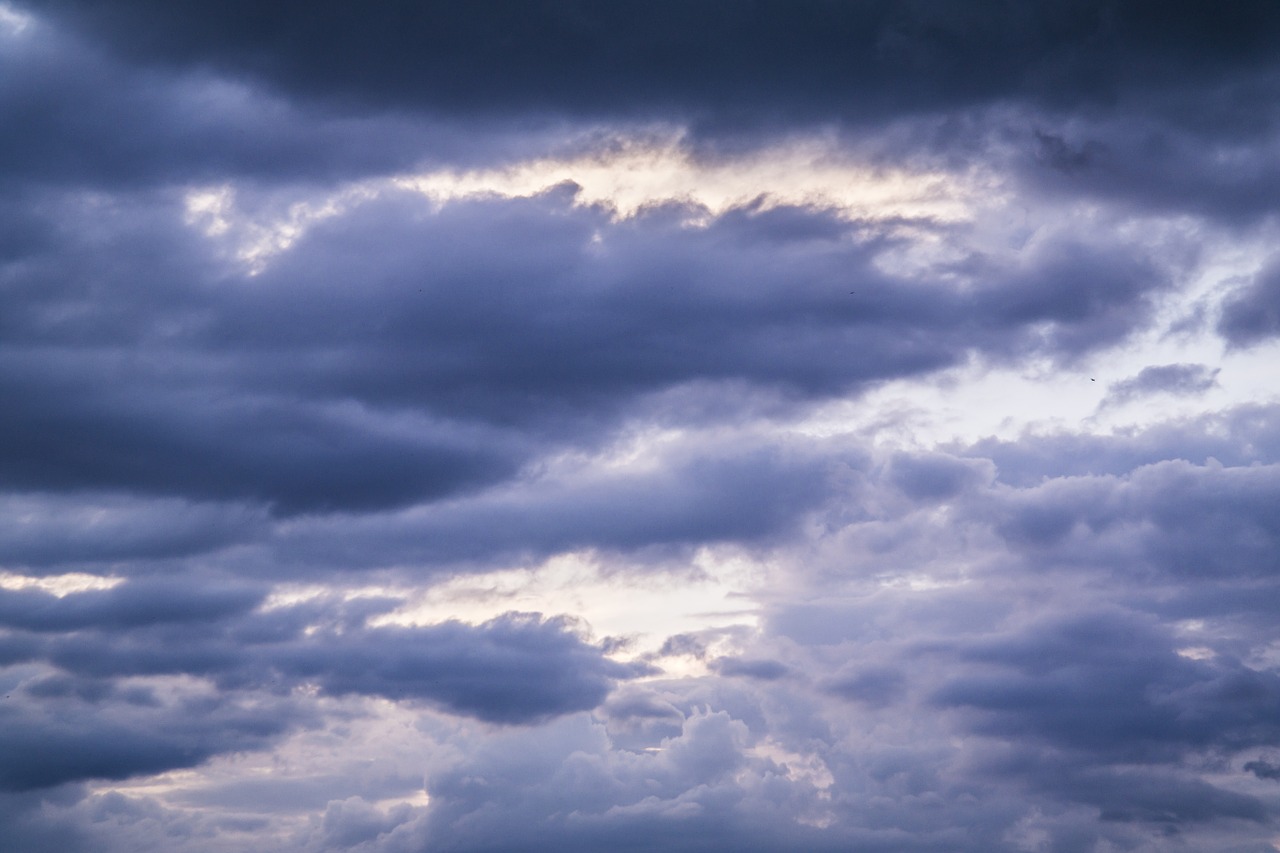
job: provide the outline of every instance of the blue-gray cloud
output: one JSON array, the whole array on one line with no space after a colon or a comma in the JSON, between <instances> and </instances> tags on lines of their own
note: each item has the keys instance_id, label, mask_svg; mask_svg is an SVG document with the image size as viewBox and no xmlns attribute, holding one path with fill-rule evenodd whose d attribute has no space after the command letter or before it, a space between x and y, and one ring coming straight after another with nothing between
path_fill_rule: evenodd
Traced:
<instances>
[{"instance_id":1,"label":"blue-gray cloud","mask_svg":"<svg viewBox=\"0 0 1280 853\"><path fill-rule=\"evenodd\" d=\"M1202 393L1216 386L1219 369L1213 369L1201 364L1170 364L1144 368L1135 376L1112 384L1102 405L1123 403L1138 397L1160 392L1183 395Z\"/></svg>"},{"instance_id":2,"label":"blue-gray cloud","mask_svg":"<svg viewBox=\"0 0 1280 853\"><path fill-rule=\"evenodd\" d=\"M1054 851L1262 849L1276 834L1277 668L1280 410L1269 400L1103 436L1077 426L933 447L891 415L842 435L836 409L985 371L1102 368L1109 402L1215 399L1216 364L1111 365L1226 259L1268 240L1280 184L1275 89L1280 14L1272 3L944 2L613 3L350 4L36 0L0 6L0 818L14 850L225 852L268 837L283 850L557 849ZM533 196L431 200L385 180L408 169L457 169L585 153L645 135L679 143L697 165L717 165L817 135L840 162L990 183L962 220L851 218L849 211L759 199L716 212L678 201L619 218L568 183ZM393 625L381 619L456 573L530 569L571 551L602 567L601 581L725 559L754 571L738 626L595 642L573 615L509 614L478 624ZM222 757L282 750L309 731L338 746L353 718L372 725L391 702L431 747L382 771L375 757L342 755L306 779L244 781ZM1280 332L1274 262L1200 302L1198 334L1218 336L1235 354ZM346 200L248 264L235 240L338 197ZM200 187L234 198L236 222L188 221L187 195ZM203 786L112 793L97 785L192 769ZM390 804L422 789L430 805ZM380 191L341 195L371 177Z\"/></svg>"},{"instance_id":3,"label":"blue-gray cloud","mask_svg":"<svg viewBox=\"0 0 1280 853\"><path fill-rule=\"evenodd\" d=\"M1217 328L1229 342L1236 346L1249 346L1280 335L1280 266L1273 260L1256 274L1250 283L1232 293L1224 304Z\"/></svg>"}]
</instances>

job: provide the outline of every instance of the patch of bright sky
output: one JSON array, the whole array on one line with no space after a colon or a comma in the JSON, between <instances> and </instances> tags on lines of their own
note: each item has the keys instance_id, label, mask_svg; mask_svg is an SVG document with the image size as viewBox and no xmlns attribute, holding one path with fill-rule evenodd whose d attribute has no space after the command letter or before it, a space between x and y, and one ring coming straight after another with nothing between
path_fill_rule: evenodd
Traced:
<instances>
[{"instance_id":1,"label":"patch of bright sky","mask_svg":"<svg viewBox=\"0 0 1280 853\"><path fill-rule=\"evenodd\" d=\"M1272 234L1236 241L1211 236L1202 240L1201 259L1188 279L1160 299L1151 325L1120 344L1077 364L1065 365L1042 361L1010 366L993 366L973 359L965 365L924 378L917 377L887 382L855 400L840 400L818 407L795 427L804 434L824 436L859 432L888 447L921 448L956 442L967 443L991 436L1010 441L1027 432L1079 431L1103 434L1280 398L1274 366L1280 363L1280 341L1239 350L1228 349L1214 330L1217 308L1224 292L1255 275L1270 254ZM1113 385L1136 376L1144 368L1172 364L1197 364L1219 370L1216 386L1200 393L1181 395L1165 392L1142 394L1120 402L1106 399ZM1149 223L1157 241L1170 239L1164 223ZM1199 323L1186 322L1200 313Z\"/></svg>"},{"instance_id":2,"label":"patch of bright sky","mask_svg":"<svg viewBox=\"0 0 1280 853\"><path fill-rule=\"evenodd\" d=\"M71 573L41 577L33 577L7 572L0 572L0 589L16 590L35 589L52 594L58 597L63 597L70 594L109 589L123 582L123 577L106 577L81 573Z\"/></svg>"},{"instance_id":3,"label":"patch of bright sky","mask_svg":"<svg viewBox=\"0 0 1280 853\"><path fill-rule=\"evenodd\" d=\"M788 780L809 785L814 789L817 808L811 811L797 814L795 820L799 823L823 829L836 821L838 816L823 805L831 800L830 788L836 781L828 766L816 753L799 753L787 749L772 739L765 738L745 751L749 755L770 761L782 770L783 774Z\"/></svg>"},{"instance_id":4,"label":"patch of bright sky","mask_svg":"<svg viewBox=\"0 0 1280 853\"><path fill-rule=\"evenodd\" d=\"M464 171L438 171L400 177L394 183L442 201L474 195L530 196L567 181L579 185L578 203L604 206L625 219L649 206L672 201L693 203L716 215L759 199L762 207L805 204L836 209L851 219L927 219L940 222L962 221L969 217L970 180L939 172L913 172L903 169L875 169L849 160L830 139L818 138L791 142L733 158L700 159L675 135L664 138L618 138L602 150L567 158L547 157L498 169Z\"/></svg>"},{"instance_id":5,"label":"patch of bright sky","mask_svg":"<svg viewBox=\"0 0 1280 853\"><path fill-rule=\"evenodd\" d=\"M623 219L649 207L674 202L699 206L713 216L739 205L756 204L761 210L782 205L811 205L833 210L851 220L917 220L935 225L969 220L976 196L990 199L995 189L989 176L870 167L844 155L833 141L822 137L796 141L735 157L710 159L696 157L678 135L613 138L592 151L536 159L494 169L464 171L442 170L350 183L326 194L294 201L254 215L239 206L234 185L191 187L184 196L185 222L210 238L227 244L232 255L255 275L263 270L272 257L288 249L309 227L388 191L417 191L439 204L474 196L529 197L569 181L578 185L576 204L604 207Z\"/></svg>"},{"instance_id":6,"label":"patch of bright sky","mask_svg":"<svg viewBox=\"0 0 1280 853\"><path fill-rule=\"evenodd\" d=\"M461 575L413 594L402 608L374 620L372 624L425 625L455 619L477 625L510 610L573 615L584 620L596 636L630 637L634 642L626 650L627 656L656 650L667 637L678 633L734 625L757 625L753 603L746 596L760 581L765 568L739 555L704 547L692 559L692 570L612 572L595 556L584 553L561 554L536 567Z\"/></svg>"},{"instance_id":7,"label":"patch of bright sky","mask_svg":"<svg viewBox=\"0 0 1280 853\"><path fill-rule=\"evenodd\" d=\"M198 229L211 239L227 243L233 256L246 267L251 275L261 274L272 257L288 249L314 224L341 214L361 202L375 198L384 187L385 181L347 185L336 192L316 199L295 201L265 216L257 217L248 214L237 205L235 188L228 184L192 188L184 195L185 221L187 225Z\"/></svg>"},{"instance_id":8,"label":"patch of bright sky","mask_svg":"<svg viewBox=\"0 0 1280 853\"><path fill-rule=\"evenodd\" d=\"M579 185L578 204L602 205L624 218L650 205L679 200L703 206L713 215L760 198L763 205L810 204L837 209L852 220L919 219L922 227L901 226L904 243L878 260L894 274L918 274L955 254L978 250L1015 251L1056 219L1094 220L1101 214L1087 204L1070 211L1041 209L1025 198L1014 205L997 178L977 172L966 175L874 169L850 160L831 139L816 137L729 158L699 159L676 133L613 138L591 151L518 163L500 169L428 172L350 184L322 197L293 201L270 216L251 217L238 207L233 186L196 188L186 195L187 222L213 239L228 241L251 273L261 272L274 255L289 248L310 226L389 190L413 189L440 203L475 195L529 196L569 180ZM1228 353L1207 326L1198 333L1170 334L1170 329L1233 278L1254 272L1264 251L1258 244L1216 244L1196 279L1165 299L1153 328L1117 349L1077 366L1036 364L1005 368L973 363L931 378L889 382L855 402L837 402L821 408L799 427L813 435L870 430L886 442L921 446L993 436L1012 438L1028 429L1081 428L1099 432L1271 397L1275 346ZM1136 397L1121 405L1101 406L1111 384L1136 375L1145 366L1188 362L1222 368L1217 386L1205 395L1181 399L1169 394ZM1161 222L1136 219L1120 225L1129 239L1180 240L1197 227L1191 221ZM966 222L959 246L936 225Z\"/></svg>"},{"instance_id":9,"label":"patch of bright sky","mask_svg":"<svg viewBox=\"0 0 1280 853\"><path fill-rule=\"evenodd\" d=\"M0 35L7 36L19 36L32 27L34 20L32 16L7 3L0 3Z\"/></svg>"}]
</instances>

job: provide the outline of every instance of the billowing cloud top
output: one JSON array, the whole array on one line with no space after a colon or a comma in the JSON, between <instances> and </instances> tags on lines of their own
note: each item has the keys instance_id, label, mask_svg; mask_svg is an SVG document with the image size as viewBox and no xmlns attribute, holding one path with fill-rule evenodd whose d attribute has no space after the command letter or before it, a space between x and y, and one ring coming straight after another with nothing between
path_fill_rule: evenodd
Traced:
<instances>
[{"instance_id":1,"label":"billowing cloud top","mask_svg":"<svg viewBox=\"0 0 1280 853\"><path fill-rule=\"evenodd\" d=\"M0 4L0 813L11 849L75 851L779 850L1269 850L1280 835L1280 565L1280 407L1274 379L1280 341L1276 198L1280 198L1280 7L1264 2L674 2L290 3L35 0Z\"/></svg>"}]
</instances>

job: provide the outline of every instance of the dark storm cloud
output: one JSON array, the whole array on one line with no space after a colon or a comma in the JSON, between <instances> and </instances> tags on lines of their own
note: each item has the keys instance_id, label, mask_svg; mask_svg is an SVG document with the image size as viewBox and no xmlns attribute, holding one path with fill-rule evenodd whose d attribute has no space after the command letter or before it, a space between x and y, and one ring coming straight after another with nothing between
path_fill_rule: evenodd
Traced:
<instances>
[{"instance_id":1,"label":"dark storm cloud","mask_svg":"<svg viewBox=\"0 0 1280 853\"><path fill-rule=\"evenodd\" d=\"M1000 493L993 504L995 528L1010 545L1050 566L1092 566L1136 577L1155 576L1196 580L1264 578L1274 572L1274 555L1280 543L1280 523L1272 509L1280 499L1280 468L1271 464L1229 469L1214 465L1201 466L1172 460L1137 469L1126 477L1090 477L1054 479L1036 488Z\"/></svg>"},{"instance_id":2,"label":"dark storm cloud","mask_svg":"<svg viewBox=\"0 0 1280 853\"><path fill-rule=\"evenodd\" d=\"M1258 272L1250 283L1231 294L1224 304L1217 329L1232 345L1242 347L1256 344L1280 335L1280 262L1273 260Z\"/></svg>"},{"instance_id":3,"label":"dark storm cloud","mask_svg":"<svg viewBox=\"0 0 1280 853\"><path fill-rule=\"evenodd\" d=\"M1003 146L1010 157L1004 167L1017 173L1029 193L1065 202L1082 196L1130 211L1182 212L1231 225L1265 222L1275 209L1272 201L1280 184L1276 155L1280 148L1280 130L1262 103L1273 96L1280 73L1273 67L1249 84L1236 80L1180 91L1150 92L1115 103L1115 114L993 111L988 120L969 129L965 147L990 158ZM1162 119L1142 114L1156 104L1156 110L1176 105ZM1196 81L1195 71L1188 67L1186 81Z\"/></svg>"},{"instance_id":4,"label":"dark storm cloud","mask_svg":"<svg viewBox=\"0 0 1280 853\"><path fill-rule=\"evenodd\" d=\"M16 98L16 113L36 113L14 145L31 172L181 174L333 175L402 168L415 158L507 158L522 146L510 142L512 128L541 128L550 140L559 123L656 122L690 125L706 157L834 123L884 161L923 156L959 167L998 159L1042 192L1094 196L1122 205L1191 211L1232 221L1266 217L1280 182L1275 160L1277 128L1269 113L1280 69L1268 47L1280 33L1280 15L1262 0L1211 7L1193 0L1177 3L1056 0L1031 7L1002 0L957 5L939 0L723 4L674 2L609 4L490 2L464 9L399 1L371 14L337 3L277 4L128 2L103 8L73 0L31 4L54 29L78 32L98 59L63 60L74 49L48 50L66 90L59 99ZM108 64L111 77L141 80L142 97L100 96L83 66ZM156 128L145 146L128 145L105 116L127 114L137 126ZM73 159L67 139L88 140L95 157ZM185 86L168 91L145 83L178 73ZM458 126L432 129L421 121L441 118ZM182 104L196 99L209 105L195 114Z\"/></svg>"},{"instance_id":5,"label":"dark storm cloud","mask_svg":"<svg viewBox=\"0 0 1280 853\"><path fill-rule=\"evenodd\" d=\"M952 365L975 353L1001 359L1041 353L1067 360L1126 336L1150 311L1152 296L1170 285L1170 273L1137 246L1082 244L1069 234L1045 239L1019 257L975 259L934 279L885 273L877 267L878 254L897 245L887 237L854 243L830 210L733 210L702 229L684 227L679 210L659 211L620 223L556 190L533 199L459 201L436 211L419 195L394 193L318 224L255 277L228 270L192 232L135 198L104 223L98 210L63 201L59 237L9 268L6 309L13 335L0 355L0 385L14 404L0 414L0 478L12 488L118 490L267 504L282 513L395 506L467 492L512 476L524 462L567 443L592 445L660 395L695 385L733 387L799 402L855 391L881 379L915 375ZM760 240L777 216L792 222L785 231ZM795 231L797 219L819 227Z\"/></svg>"},{"instance_id":6,"label":"dark storm cloud","mask_svg":"<svg viewBox=\"0 0 1280 853\"><path fill-rule=\"evenodd\" d=\"M196 765L219 753L263 748L299 720L299 712L283 702L244 703L225 698L192 697L152 707L128 703L112 706L69 701L64 696L36 696L36 700L19 705L11 699L0 707L0 790L21 791L51 787L88 779L120 779Z\"/></svg>"},{"instance_id":7,"label":"dark storm cloud","mask_svg":"<svg viewBox=\"0 0 1280 853\"><path fill-rule=\"evenodd\" d=\"M996 162L1042 193L1098 197L1122 206L1189 211L1234 222L1267 216L1280 181L1276 167L1277 129L1269 114L1280 69L1266 47L1280 32L1280 17L1267 2L1238 2L1212 9L1193 0L1176 4L1062 0L1029 7L999 0L959 6L947 2L761 3L729 9L717 3L608 4L491 2L463 9L398 1L372 14L333 3L275 3L269 8L202 2L174 6L149 0L100 6L68 0L32 3L40 27L10 41L11 85L0 93L0 111L10 114L7 159L24 180L105 184L208 181L237 175L261 182L347 177L402 170L418 163L502 162L528 152L551 150L612 120L688 125L706 158L836 123L852 142L883 162L922 158L958 168Z\"/></svg>"},{"instance_id":8,"label":"dark storm cloud","mask_svg":"<svg viewBox=\"0 0 1280 853\"><path fill-rule=\"evenodd\" d=\"M661 211L623 223L610 223L603 211L570 207L571 197L558 191L528 200L458 202L431 216L427 202L406 194L360 208L340 221L320 225L243 293L244 303L208 333L240 347L325 344L347 354L346 363L333 372L310 373L304 363L293 368L302 389L363 393L379 403L427 401L448 413L528 422L583 410L608 409L627 399L696 381L740 381L797 395L825 394L879 377L933 369L954 359L954 343L914 333L916 324L932 329L945 321L930 289L889 278L872 267L872 253L842 239L842 232L760 242L754 215L737 210L704 230L683 227L684 209ZM365 281L370 291L331 291L300 315L290 289L317 281L321 269L331 281ZM853 281L869 288L872 296L851 299L833 284ZM829 211L792 211L825 227L835 224Z\"/></svg>"},{"instance_id":9,"label":"dark storm cloud","mask_svg":"<svg viewBox=\"0 0 1280 853\"><path fill-rule=\"evenodd\" d=\"M104 9L77 2L35 3L131 57L173 65L206 64L267 79L293 93L364 103L468 112L549 110L646 117L710 113L718 119L750 115L803 120L844 116L866 118L1024 97L1071 109L1111 105L1134 91L1195 86L1268 65L1280 17L1268 2L1238 2L1211 9L1195 2L1155 3L1051 2L1028 6L998 0L960 6L947 2L762 3L730 8L709 1L595 5L567 2L520 3L495 0L465 9L397 1L373 16L340 3L188 3L179 8L152 0L141 0Z\"/></svg>"},{"instance_id":10,"label":"dark storm cloud","mask_svg":"<svg viewBox=\"0 0 1280 853\"><path fill-rule=\"evenodd\" d=\"M491 722L526 724L600 705L615 680L641 673L642 668L614 663L602 657L598 648L582 642L562 620L543 620L534 615L509 614L475 628L455 623L419 628L382 628L317 638L271 654L273 665L288 677L316 682L326 693L374 695L397 699L426 699L450 711Z\"/></svg>"},{"instance_id":11,"label":"dark storm cloud","mask_svg":"<svg viewBox=\"0 0 1280 853\"><path fill-rule=\"evenodd\" d=\"M250 611L261 602L265 594L261 589L245 587L200 587L192 580L148 579L128 582L106 590L74 593L61 597L35 590L0 590L0 625L38 632L65 632L87 627L122 629L166 623L214 622Z\"/></svg>"},{"instance_id":12,"label":"dark storm cloud","mask_svg":"<svg viewBox=\"0 0 1280 853\"><path fill-rule=\"evenodd\" d=\"M1272 743L1280 734L1280 681L1272 671L1255 670L1236 662L1191 660L1176 654L1174 638L1128 614L1100 614L1067 619L1013 636L976 644L963 652L968 659L1001 666L999 674L962 676L941 689L933 699L941 705L970 707L983 712L975 728L988 734L1013 739L1029 736L1062 748L1118 763L1172 760L1188 748L1224 747L1234 750Z\"/></svg>"},{"instance_id":13,"label":"dark storm cloud","mask_svg":"<svg viewBox=\"0 0 1280 853\"><path fill-rule=\"evenodd\" d=\"M226 690L281 692L308 683L328 694L381 696L394 700L424 700L450 712L493 722L526 724L600 705L615 682L649 671L646 666L617 664L604 657L602 649L581 639L564 619L543 619L536 614L509 614L476 627L453 622L423 627L367 627L366 620L395 608L397 599L304 602L292 607L257 610L264 593L250 588L145 580L123 583L109 590L73 593L58 597L40 591L0 591L0 624L11 630L7 663L51 663L64 674L26 683L26 694L51 699L71 696L106 706L151 702L147 695L119 691L112 680L126 677L186 675L209 679Z\"/></svg>"},{"instance_id":14,"label":"dark storm cloud","mask_svg":"<svg viewBox=\"0 0 1280 853\"><path fill-rule=\"evenodd\" d=\"M1257 760L1248 762L1243 765L1244 770L1253 774L1261 779L1280 780L1280 766L1270 762L1262 760Z\"/></svg>"},{"instance_id":15,"label":"dark storm cloud","mask_svg":"<svg viewBox=\"0 0 1280 853\"><path fill-rule=\"evenodd\" d=\"M412 563L426 566L501 558L540 559L562 552L589 549L629 553L653 547L687 547L709 542L771 542L793 533L799 522L837 494L835 478L840 471L852 476L866 463L858 449L819 442L782 446L748 436L713 436L681 442L641 464L612 471L586 465L553 469L477 495L395 513L364 517L300 519L277 533L269 543L273 561L286 574L299 566L348 569Z\"/></svg>"},{"instance_id":16,"label":"dark storm cloud","mask_svg":"<svg viewBox=\"0 0 1280 853\"><path fill-rule=\"evenodd\" d=\"M89 834L69 821L49 820L47 814L51 806L64 805L67 800L48 796L49 791L29 791L0 796L0 820L6 828L6 841L16 849L36 853L75 853L90 849Z\"/></svg>"},{"instance_id":17,"label":"dark storm cloud","mask_svg":"<svg viewBox=\"0 0 1280 853\"><path fill-rule=\"evenodd\" d=\"M991 769L1031 777L1038 788L1102 808L1105 820L1157 820L1175 824L1228 817L1263 820L1268 812L1261 800L1215 787L1201 780L1156 770L1161 765L1177 766L1189 751L1237 750L1274 743L1280 735L1280 681L1273 672L1253 669L1230 660L1198 661L1175 655L1173 638L1140 617L1113 612L1071 618L970 646L961 653L969 660L997 666L996 672L955 677L934 694L933 701L943 706L973 709L973 730L1019 746L1001 768L998 758ZM1037 755L1034 743L1052 746L1055 752Z\"/></svg>"},{"instance_id":18,"label":"dark storm cloud","mask_svg":"<svg viewBox=\"0 0 1280 853\"><path fill-rule=\"evenodd\" d=\"M135 566L145 561L180 558L255 539L265 532L264 513L233 504L192 504L175 500L140 500L120 494L80 495L12 494L0 498L0 563L38 573L83 565L100 567L126 561Z\"/></svg>"},{"instance_id":19,"label":"dark storm cloud","mask_svg":"<svg viewBox=\"0 0 1280 853\"><path fill-rule=\"evenodd\" d=\"M351 508L370 509L450 494L514 472L512 453L456 426L417 431L364 414L357 406L310 406L300 401L254 399L250 392L223 399L152 386L134 398L126 388L99 385L96 376L79 377L58 396L36 390L33 381L0 376L0 387L25 403L0 416L0 432L8 446L0 462L0 480L17 489L113 489L207 500L237 499L269 505L283 513Z\"/></svg>"},{"instance_id":20,"label":"dark storm cloud","mask_svg":"<svg viewBox=\"0 0 1280 853\"><path fill-rule=\"evenodd\" d=\"M29 186L105 188L224 180L228 175L269 183L343 179L370 174L382 174L446 157L453 162L507 156L529 144L497 139L491 144L464 139L455 128L390 113L344 116L306 108L234 76L219 76L197 67L172 76L122 63L92 41L77 38L38 18L35 26L17 35L0 34L0 188L14 194Z\"/></svg>"}]
</instances>

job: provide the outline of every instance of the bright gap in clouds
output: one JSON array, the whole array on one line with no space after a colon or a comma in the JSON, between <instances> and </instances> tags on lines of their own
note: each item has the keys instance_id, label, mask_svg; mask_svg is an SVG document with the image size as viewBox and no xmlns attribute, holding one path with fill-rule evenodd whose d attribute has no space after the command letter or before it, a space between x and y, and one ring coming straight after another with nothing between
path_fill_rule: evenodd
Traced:
<instances>
[{"instance_id":1,"label":"bright gap in clouds","mask_svg":"<svg viewBox=\"0 0 1280 853\"><path fill-rule=\"evenodd\" d=\"M851 221L881 223L905 241L885 249L876 262L894 274L929 275L974 251L1015 257L1043 233L1051 233L1065 220L1092 221L1099 213L1091 204L1066 211L1013 199L997 177L974 169L962 174L875 168L854 160L829 138L817 135L734 156L700 159L676 131L616 136L571 155L542 157L493 169L425 171L352 183L315 197L276 200L249 210L237 203L237 189L230 184L190 189L185 196L186 222L222 244L255 275L266 269L274 256L289 249L310 227L390 191L418 191L440 205L472 197L529 197L567 183L576 185L574 204L599 206L624 219L663 204L690 205L690 227L735 207L812 206L830 210ZM1161 297L1156 323L1137 337L1078 364L1031 362L1008 367L975 361L924 380L916 376L885 383L855 401L834 401L816 408L796 427L812 435L871 431L882 444L925 446L992 436L1010 439L1027 430L1078 429L1100 433L1144 426L1181 413L1194 414L1203 403L1226 406L1272 399L1271 369L1277 347L1263 346L1240 352L1225 351L1209 315L1193 321L1231 283L1256 272L1271 245L1268 232L1243 241L1221 234L1194 278ZM1107 396L1110 388L1152 365L1201 364L1222 369L1207 395L1181 398L1166 394L1143 396L1118 404ZM1137 244L1178 246L1204 243L1195 220L1133 217L1116 222L1115 229Z\"/></svg>"},{"instance_id":2,"label":"bright gap in clouds","mask_svg":"<svg viewBox=\"0 0 1280 853\"><path fill-rule=\"evenodd\" d=\"M442 202L471 195L530 196L562 183L577 184L579 204L601 205L623 218L633 216L645 208L668 203L682 203L704 208L711 217L758 200L762 206L807 205L837 210L850 219L924 219L940 222L963 221L970 215L967 198L972 180L937 172L913 172L900 168L874 168L850 159L832 141L820 138L794 141L743 155L709 160L698 158L676 133L665 136L615 139L596 151L567 158L547 157L502 168L459 172L448 170L398 177L394 183L423 193Z\"/></svg>"},{"instance_id":3,"label":"bright gap in clouds","mask_svg":"<svg viewBox=\"0 0 1280 853\"><path fill-rule=\"evenodd\" d=\"M32 16L7 3L0 3L0 34L16 37L22 35L32 27L34 20Z\"/></svg>"},{"instance_id":4,"label":"bright gap in clouds","mask_svg":"<svg viewBox=\"0 0 1280 853\"><path fill-rule=\"evenodd\" d=\"M761 210L782 206L809 206L831 210L850 221L921 223L934 227L970 220L978 195L988 203L1001 195L996 180L977 171L961 174L869 166L847 155L834 141L821 137L797 140L742 155L712 159L699 158L677 133L612 138L584 153L543 157L498 168L463 171L445 169L373 179L346 185L329 193L270 204L255 214L237 204L237 188L229 184L190 188L184 197L186 223L213 239L228 242L231 254L255 275L266 268L272 257L286 250L313 225L391 190L419 192L439 204L474 197L530 197L564 184L576 185L575 204L601 207L624 219L655 207L672 204L689 206L687 224L695 226L730 209L749 205Z\"/></svg>"},{"instance_id":5,"label":"bright gap in clouds","mask_svg":"<svg viewBox=\"0 0 1280 853\"><path fill-rule=\"evenodd\" d=\"M1218 317L1214 307L1225 293L1259 273L1270 257L1276 236L1273 227L1241 238L1226 234L1207 241L1197 232L1198 222L1133 218L1120 225L1135 243L1157 247L1174 241L1197 246L1200 255L1187 278L1157 298L1152 324L1126 339L1077 362L1023 359L1011 365L974 358L969 363L925 377L910 377L884 382L856 399L829 401L818 406L794 426L804 434L822 436L855 433L866 435L882 446L918 448L975 442L988 436L1011 441L1024 434L1061 431L1102 434L1141 429L1167 421L1240 406L1279 400L1274 368L1280 361L1280 342L1261 343L1246 349L1231 349L1214 330ZM1193 394L1159 390L1125 397L1117 393L1147 367L1193 366L1214 377L1207 387ZM995 205L982 211L977 228L993 253L1017 245L1018 239L997 225L994 235L986 223L1002 215ZM925 254L949 251L945 242L925 240ZM1045 227L1052 227L1054 214L1046 214Z\"/></svg>"},{"instance_id":6,"label":"bright gap in clouds","mask_svg":"<svg viewBox=\"0 0 1280 853\"><path fill-rule=\"evenodd\" d=\"M407 602L392 612L370 621L372 625L429 625L452 619L478 625L507 611L568 612L584 620L596 636L625 640L618 653L625 659L657 651L666 637L681 633L735 626L755 627L758 621L757 608L750 596L764 578L767 568L731 552L704 547L690 559L688 566L675 570L658 567L633 571L612 564L612 559L584 553L561 554L538 566L460 575L420 591L407 591Z\"/></svg>"},{"instance_id":7,"label":"bright gap in clouds","mask_svg":"<svg viewBox=\"0 0 1280 853\"><path fill-rule=\"evenodd\" d=\"M124 578L76 573L69 573L40 577L35 577L9 572L0 571L0 589L18 590L33 589L48 593L61 598L76 593L110 589L124 582Z\"/></svg>"}]
</instances>

